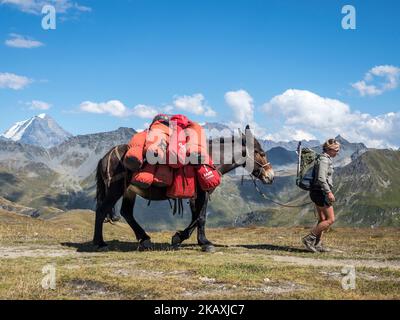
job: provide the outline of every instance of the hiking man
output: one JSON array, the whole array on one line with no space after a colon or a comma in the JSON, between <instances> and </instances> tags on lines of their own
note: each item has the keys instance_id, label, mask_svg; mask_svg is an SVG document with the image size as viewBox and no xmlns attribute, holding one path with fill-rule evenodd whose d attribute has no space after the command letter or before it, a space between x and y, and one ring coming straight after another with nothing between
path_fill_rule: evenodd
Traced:
<instances>
[{"instance_id":1,"label":"hiking man","mask_svg":"<svg viewBox=\"0 0 400 320\"><path fill-rule=\"evenodd\" d=\"M332 191L333 184L332 180L333 174L333 167L332 160L339 152L341 144L334 139L328 139L323 145L323 151L319 156L314 169L314 182L310 191L310 199L314 202L318 216L318 224L312 229L310 233L301 240L308 250L312 252L328 252L330 250L322 245L322 234L334 223L335 219L333 204L335 201L335 197Z\"/></svg>"}]
</instances>

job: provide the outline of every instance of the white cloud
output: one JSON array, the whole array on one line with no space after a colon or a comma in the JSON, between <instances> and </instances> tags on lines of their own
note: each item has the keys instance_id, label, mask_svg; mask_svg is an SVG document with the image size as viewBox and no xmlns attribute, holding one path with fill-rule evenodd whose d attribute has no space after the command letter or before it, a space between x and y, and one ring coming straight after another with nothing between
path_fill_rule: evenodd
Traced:
<instances>
[{"instance_id":1,"label":"white cloud","mask_svg":"<svg viewBox=\"0 0 400 320\"><path fill-rule=\"evenodd\" d=\"M301 129L297 129L285 126L284 126L281 131L277 132L278 133L269 134L265 135L264 138L265 139L276 141L290 141L294 140L298 141L307 140L305 141L315 140L317 139L314 135L305 131Z\"/></svg>"},{"instance_id":2,"label":"white cloud","mask_svg":"<svg viewBox=\"0 0 400 320\"><path fill-rule=\"evenodd\" d=\"M80 109L83 111L91 113L104 114L109 114L113 116L119 117L123 117L128 115L129 113L128 109L121 101L117 100L109 100L111 101L101 103L97 103L89 101L85 101L80 104Z\"/></svg>"},{"instance_id":3,"label":"white cloud","mask_svg":"<svg viewBox=\"0 0 400 320\"><path fill-rule=\"evenodd\" d=\"M34 81L24 76L20 76L15 74L9 73L0 73L0 88L7 88L15 90L19 90L24 88L28 85Z\"/></svg>"},{"instance_id":4,"label":"white cloud","mask_svg":"<svg viewBox=\"0 0 400 320\"><path fill-rule=\"evenodd\" d=\"M137 105L132 109L130 113L135 116L142 118L147 118L151 119L155 117L159 112L153 107L141 104Z\"/></svg>"},{"instance_id":5,"label":"white cloud","mask_svg":"<svg viewBox=\"0 0 400 320\"><path fill-rule=\"evenodd\" d=\"M44 45L43 43L21 35L15 34L10 34L11 38L5 41L5 45L16 48L36 48Z\"/></svg>"},{"instance_id":6,"label":"white cloud","mask_svg":"<svg viewBox=\"0 0 400 320\"><path fill-rule=\"evenodd\" d=\"M264 110L270 113L276 113L282 115L285 119L285 123L289 125L300 125L305 124L309 127L319 128L321 126L328 127L331 129L342 125L343 121L351 121L351 119L345 119L350 113L350 107L346 104L338 100L321 97L309 91L301 90L289 89L282 94L274 97L268 103L264 104Z\"/></svg>"},{"instance_id":7,"label":"white cloud","mask_svg":"<svg viewBox=\"0 0 400 320\"><path fill-rule=\"evenodd\" d=\"M25 104L28 105L30 109L35 110L46 110L50 109L52 105L46 102L41 101L37 100L32 100L34 101L28 102Z\"/></svg>"},{"instance_id":8,"label":"white cloud","mask_svg":"<svg viewBox=\"0 0 400 320\"><path fill-rule=\"evenodd\" d=\"M400 68L390 65L381 65L373 68L367 72L363 80L357 82L352 84L352 87L358 91L361 96L375 96L380 95L387 91L395 89L399 86ZM383 82L375 84L372 83L378 78L383 78Z\"/></svg>"},{"instance_id":9,"label":"white cloud","mask_svg":"<svg viewBox=\"0 0 400 320\"><path fill-rule=\"evenodd\" d=\"M264 110L268 113L283 118L283 128L279 132L275 133L275 137L282 138L288 137L288 139L296 137L317 137L321 140L340 134L351 141L362 142L371 147L400 147L400 112L373 116L367 113L353 112L348 105L336 99L324 98L314 93L304 90L296 90L290 89L272 99L264 105Z\"/></svg>"},{"instance_id":10,"label":"white cloud","mask_svg":"<svg viewBox=\"0 0 400 320\"><path fill-rule=\"evenodd\" d=\"M89 101L85 101L80 104L80 110L91 113L104 114L108 114L117 117L128 117L135 116L141 118L147 118L151 119L159 113L154 107L149 106L141 104L134 106L136 107L130 108L126 107L121 101L117 100L109 100L111 101L98 103Z\"/></svg>"},{"instance_id":11,"label":"white cloud","mask_svg":"<svg viewBox=\"0 0 400 320\"><path fill-rule=\"evenodd\" d=\"M212 117L216 116L216 112L209 106L207 104L203 95L199 93L191 96L177 96L173 102L174 106L178 109L198 115L203 115L207 117Z\"/></svg>"},{"instance_id":12,"label":"white cloud","mask_svg":"<svg viewBox=\"0 0 400 320\"><path fill-rule=\"evenodd\" d=\"M247 91L243 90L239 90L237 91L230 91L225 94L225 100L228 105L232 108L233 112L233 116L234 120L238 123L245 124L252 123L254 118L254 108L253 99Z\"/></svg>"},{"instance_id":13,"label":"white cloud","mask_svg":"<svg viewBox=\"0 0 400 320\"><path fill-rule=\"evenodd\" d=\"M91 8L84 6L79 5L71 0L0 0L0 4L5 5L11 5L15 7L21 11L26 13L39 15L44 5L52 5L56 8L56 12L64 14L69 11L74 10L82 12L86 12L91 11Z\"/></svg>"}]
</instances>

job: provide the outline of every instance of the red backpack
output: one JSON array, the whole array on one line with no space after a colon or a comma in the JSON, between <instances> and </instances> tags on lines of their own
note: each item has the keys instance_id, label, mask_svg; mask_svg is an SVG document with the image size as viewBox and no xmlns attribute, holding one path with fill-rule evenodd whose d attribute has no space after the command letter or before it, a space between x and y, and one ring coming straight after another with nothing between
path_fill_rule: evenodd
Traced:
<instances>
[{"instance_id":1,"label":"red backpack","mask_svg":"<svg viewBox=\"0 0 400 320\"><path fill-rule=\"evenodd\" d=\"M194 167L190 165L185 166L174 170L174 180L172 184L167 189L167 196L171 198L192 198L196 197L196 172Z\"/></svg>"}]
</instances>

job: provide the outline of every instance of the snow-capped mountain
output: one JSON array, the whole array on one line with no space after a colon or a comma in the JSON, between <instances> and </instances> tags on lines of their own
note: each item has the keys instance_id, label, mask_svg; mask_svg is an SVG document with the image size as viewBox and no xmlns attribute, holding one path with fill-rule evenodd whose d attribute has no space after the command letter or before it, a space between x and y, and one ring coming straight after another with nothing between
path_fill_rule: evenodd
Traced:
<instances>
[{"instance_id":1,"label":"snow-capped mountain","mask_svg":"<svg viewBox=\"0 0 400 320\"><path fill-rule=\"evenodd\" d=\"M60 144L72 136L72 135L59 126L55 120L46 114L40 114L29 119L16 123L1 136L16 142L21 142L27 144L40 146L45 148L49 148Z\"/></svg>"}]
</instances>

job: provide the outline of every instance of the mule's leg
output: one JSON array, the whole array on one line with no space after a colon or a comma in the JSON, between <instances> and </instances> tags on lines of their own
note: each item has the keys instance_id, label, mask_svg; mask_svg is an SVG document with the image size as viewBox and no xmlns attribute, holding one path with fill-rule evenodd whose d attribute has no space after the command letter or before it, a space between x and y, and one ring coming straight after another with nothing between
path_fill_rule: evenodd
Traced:
<instances>
[{"instance_id":1,"label":"mule's leg","mask_svg":"<svg viewBox=\"0 0 400 320\"><path fill-rule=\"evenodd\" d=\"M171 243L173 247L179 247L182 242L188 239L189 239L197 225L199 213L199 210L196 209L196 204L195 199L191 199L190 202L190 207L192 215L192 220L188 227L185 230L181 231L177 231L173 237Z\"/></svg>"},{"instance_id":2,"label":"mule's leg","mask_svg":"<svg viewBox=\"0 0 400 320\"><path fill-rule=\"evenodd\" d=\"M135 234L137 240L141 242L142 242L146 240L150 240L150 236L146 234L145 230L141 227L134 217L134 207L136 198L136 194L135 193L129 194L125 192L122 203L121 210L121 214L132 229Z\"/></svg>"},{"instance_id":3,"label":"mule's leg","mask_svg":"<svg viewBox=\"0 0 400 320\"><path fill-rule=\"evenodd\" d=\"M102 247L106 246L103 237L103 223L107 212L110 212L115 205L118 200L121 196L123 191L121 193L121 186L117 184L111 185L105 197L96 210L95 225L94 235L93 240L93 244L97 246Z\"/></svg>"},{"instance_id":4,"label":"mule's leg","mask_svg":"<svg viewBox=\"0 0 400 320\"><path fill-rule=\"evenodd\" d=\"M200 191L198 194L196 201L196 208L199 210L199 214L197 226L198 226L197 235L198 244L201 246L203 251L207 252L211 252L215 251L215 248L213 244L206 238L205 233L206 214L208 201L209 197L209 193L208 192Z\"/></svg>"}]
</instances>

